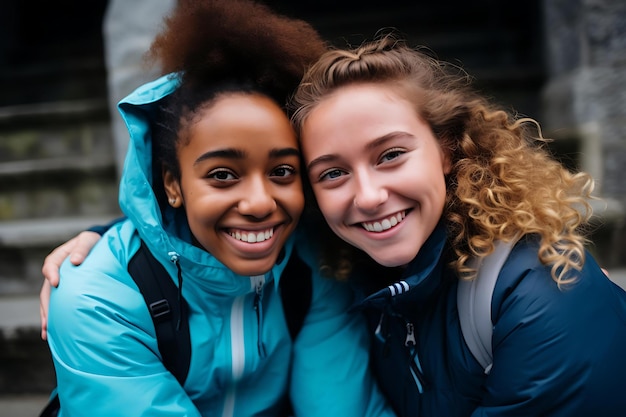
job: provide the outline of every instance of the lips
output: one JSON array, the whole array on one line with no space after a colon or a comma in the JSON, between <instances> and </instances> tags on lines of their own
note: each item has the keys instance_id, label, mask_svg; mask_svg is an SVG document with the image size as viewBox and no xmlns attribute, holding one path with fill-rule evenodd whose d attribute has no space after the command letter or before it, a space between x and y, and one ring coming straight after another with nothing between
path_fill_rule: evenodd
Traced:
<instances>
[{"instance_id":1,"label":"lips","mask_svg":"<svg viewBox=\"0 0 626 417\"><path fill-rule=\"evenodd\" d=\"M237 240L249 243L257 243L262 242L271 238L274 232L274 228L268 228L268 229L256 231L236 229L231 229L227 231L229 235Z\"/></svg>"},{"instance_id":2,"label":"lips","mask_svg":"<svg viewBox=\"0 0 626 417\"><path fill-rule=\"evenodd\" d=\"M382 219L371 222L360 222L361 226L366 230L370 232L382 232L390 229L402 222L406 215L406 211L402 211L393 215L386 217Z\"/></svg>"}]
</instances>

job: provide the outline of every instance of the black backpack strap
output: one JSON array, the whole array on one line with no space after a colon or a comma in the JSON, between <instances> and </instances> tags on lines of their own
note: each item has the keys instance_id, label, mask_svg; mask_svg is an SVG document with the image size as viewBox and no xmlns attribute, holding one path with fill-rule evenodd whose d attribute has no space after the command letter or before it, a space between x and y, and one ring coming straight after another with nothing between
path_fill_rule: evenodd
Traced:
<instances>
[{"instance_id":1,"label":"black backpack strap","mask_svg":"<svg viewBox=\"0 0 626 417\"><path fill-rule=\"evenodd\" d=\"M312 295L312 272L310 267L294 251L291 256L284 270L280 279L279 285L282 303L286 321L292 340L294 340L302 327L305 317L310 307Z\"/></svg>"},{"instance_id":2,"label":"black backpack strap","mask_svg":"<svg viewBox=\"0 0 626 417\"><path fill-rule=\"evenodd\" d=\"M165 366L176 378L182 386L186 379L189 368L191 353L191 347L188 318L188 307L178 288L163 266L154 257L143 241L139 249L128 264L128 271L139 288L144 298L154 323L158 345Z\"/></svg>"}]
</instances>

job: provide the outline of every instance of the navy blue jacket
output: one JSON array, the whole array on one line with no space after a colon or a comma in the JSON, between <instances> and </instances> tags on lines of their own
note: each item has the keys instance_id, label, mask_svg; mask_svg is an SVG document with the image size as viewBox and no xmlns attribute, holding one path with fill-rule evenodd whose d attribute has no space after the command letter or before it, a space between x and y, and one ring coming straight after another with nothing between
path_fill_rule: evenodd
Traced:
<instances>
[{"instance_id":1,"label":"navy blue jacket","mask_svg":"<svg viewBox=\"0 0 626 417\"><path fill-rule=\"evenodd\" d=\"M486 375L465 344L459 323L456 297L457 279L447 265L450 254L444 229L439 227L396 282L380 290L381 285L389 278L389 270L375 271L368 266L368 284L378 283L378 290L373 292L361 284L362 293L369 294L360 304L368 315L373 338L372 362L382 388L400 417L462 416L626 416L626 395L623 390L626 379L626 293L607 278L589 254L575 284L559 289L550 275L550 268L541 264L537 257L538 243L535 238L526 238L517 243L500 273L492 299L493 344L494 362L490 374Z\"/></svg>"}]
</instances>

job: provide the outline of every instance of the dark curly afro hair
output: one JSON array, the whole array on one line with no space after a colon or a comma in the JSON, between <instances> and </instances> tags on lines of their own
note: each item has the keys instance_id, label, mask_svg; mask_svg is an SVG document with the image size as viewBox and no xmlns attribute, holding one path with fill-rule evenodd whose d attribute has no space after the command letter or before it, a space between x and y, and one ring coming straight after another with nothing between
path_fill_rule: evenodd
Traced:
<instances>
[{"instance_id":1,"label":"dark curly afro hair","mask_svg":"<svg viewBox=\"0 0 626 417\"><path fill-rule=\"evenodd\" d=\"M246 79L263 88L274 91L285 97L294 90L308 66L317 60L327 49L327 45L312 26L306 22L277 14L264 4L246 0L179 0L177 7L165 21L165 28L155 39L147 56L160 62L164 73L182 72L182 82L194 85L218 82L222 79Z\"/></svg>"}]
</instances>

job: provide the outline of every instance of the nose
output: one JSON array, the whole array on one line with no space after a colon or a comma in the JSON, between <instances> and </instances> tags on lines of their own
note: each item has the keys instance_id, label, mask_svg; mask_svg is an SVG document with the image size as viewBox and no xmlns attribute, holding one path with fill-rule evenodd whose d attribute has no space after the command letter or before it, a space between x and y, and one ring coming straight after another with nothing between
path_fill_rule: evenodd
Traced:
<instances>
[{"instance_id":1,"label":"nose","mask_svg":"<svg viewBox=\"0 0 626 417\"><path fill-rule=\"evenodd\" d=\"M360 172L355 174L356 178L356 184L353 202L357 209L368 212L373 212L388 199L388 192L385 186L377 182L375 177L371 174L366 172Z\"/></svg>"},{"instance_id":2,"label":"nose","mask_svg":"<svg viewBox=\"0 0 626 417\"><path fill-rule=\"evenodd\" d=\"M276 210L277 204L275 199L271 192L271 187L266 184L264 179L256 179L250 181L250 183L244 190L244 194L238 205L238 210L242 215L251 216L257 218L264 218Z\"/></svg>"}]
</instances>

